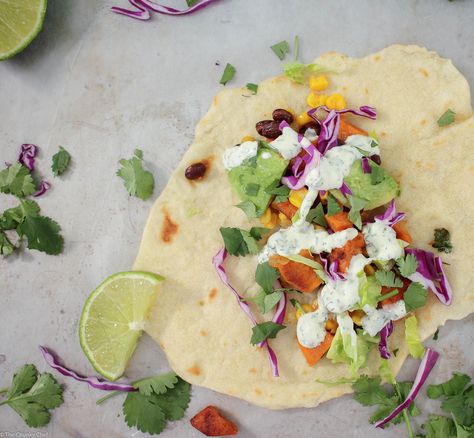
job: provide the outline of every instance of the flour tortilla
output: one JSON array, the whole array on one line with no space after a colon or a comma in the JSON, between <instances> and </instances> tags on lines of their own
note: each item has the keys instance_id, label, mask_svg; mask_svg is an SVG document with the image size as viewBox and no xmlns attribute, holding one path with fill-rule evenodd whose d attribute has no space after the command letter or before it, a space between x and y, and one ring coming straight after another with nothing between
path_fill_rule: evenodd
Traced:
<instances>
[{"instance_id":1,"label":"flour tortilla","mask_svg":"<svg viewBox=\"0 0 474 438\"><path fill-rule=\"evenodd\" d=\"M151 211L134 268L159 273L167 277L145 330L162 346L173 369L187 381L270 408L313 407L324 401L352 392L349 385L330 387L317 383L315 379L330 380L351 376L347 366L323 359L313 368L308 366L297 346L294 325L290 324L271 343L279 359L280 378L272 377L266 352L250 344L251 326L232 294L219 280L210 259L222 246L219 226L234 226L248 229L250 225L244 213L235 206L239 201L230 186L220 158L224 150L239 142L244 135L255 135L255 122L271 117L272 110L279 107L289 108L298 113L306 109L307 87L294 84L282 76L261 82L256 95L251 96L245 88L226 90L216 96L209 111L197 125L195 139ZM474 309L471 262L474 255L471 245L474 215L471 190L466 181L472 181L474 169L470 144L474 143L474 121L470 119L456 126L440 129L435 122L446 109L453 108L459 122L471 115L469 88L464 78L450 62L425 49L413 46L392 46L366 58L354 59L335 53L326 54L316 61L333 70L328 75L331 85L327 93L341 91L350 107L369 105L377 107L379 116L375 123L357 118L357 125L377 132L380 138L384 165L401 183L403 193L398 207L407 212L415 246L428 249L434 228L443 226L451 230L454 248L453 255L443 255L455 294L453 305L445 308L431 298L426 308L419 312L421 336L424 340L448 319L461 319ZM226 266L231 281L244 296L257 290L254 279L257 257L229 257ZM391 362L394 372L398 372L407 355L402 324L397 324L389 343L400 351ZM184 171L192 162L208 160L211 168L203 180L193 183L185 179ZM378 365L377 352L373 351L369 372L376 372Z\"/></svg>"}]
</instances>

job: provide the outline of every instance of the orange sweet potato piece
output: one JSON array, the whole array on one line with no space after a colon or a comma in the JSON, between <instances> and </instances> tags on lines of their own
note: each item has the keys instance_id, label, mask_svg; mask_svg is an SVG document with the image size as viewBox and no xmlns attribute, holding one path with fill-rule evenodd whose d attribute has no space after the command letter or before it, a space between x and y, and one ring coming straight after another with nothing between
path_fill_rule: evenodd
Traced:
<instances>
[{"instance_id":1,"label":"orange sweet potato piece","mask_svg":"<svg viewBox=\"0 0 474 438\"><path fill-rule=\"evenodd\" d=\"M344 211L341 211L331 216L326 214L325 217L326 221L332 230L336 232L344 230L353 227L353 223L348 219L348 213Z\"/></svg>"},{"instance_id":2,"label":"orange sweet potato piece","mask_svg":"<svg viewBox=\"0 0 474 438\"><path fill-rule=\"evenodd\" d=\"M342 247L333 249L330 255L331 262L338 261L339 265L339 272L344 273L346 272L350 264L350 262L353 256L362 253L365 246L365 241L362 233L358 233L358 235L353 239L349 241Z\"/></svg>"},{"instance_id":3,"label":"orange sweet potato piece","mask_svg":"<svg viewBox=\"0 0 474 438\"><path fill-rule=\"evenodd\" d=\"M388 293L394 290L394 289L398 289L399 293L394 296L384 300L380 301L380 303L382 306L390 304L393 304L404 298L404 293L407 289L411 282L411 281L405 278L402 278L403 284L404 285L400 288L382 286L381 293L383 295Z\"/></svg>"},{"instance_id":4,"label":"orange sweet potato piece","mask_svg":"<svg viewBox=\"0 0 474 438\"><path fill-rule=\"evenodd\" d=\"M412 237L407 228L407 220L403 220L392 226L395 231L398 239L400 239L410 244L412 243Z\"/></svg>"},{"instance_id":5,"label":"orange sweet potato piece","mask_svg":"<svg viewBox=\"0 0 474 438\"><path fill-rule=\"evenodd\" d=\"M350 136L353 135L362 135L367 136L368 134L366 131L353 125L345 120L343 116L340 119L340 127L338 135L338 139L344 141Z\"/></svg>"},{"instance_id":6,"label":"orange sweet potato piece","mask_svg":"<svg viewBox=\"0 0 474 438\"><path fill-rule=\"evenodd\" d=\"M291 220L294 215L298 210L298 208L296 207L288 201L284 201L286 202L272 203L271 205L274 209L284 214L287 218Z\"/></svg>"},{"instance_id":7,"label":"orange sweet potato piece","mask_svg":"<svg viewBox=\"0 0 474 438\"><path fill-rule=\"evenodd\" d=\"M238 432L238 428L234 423L223 416L215 406L209 405L194 416L190 421L192 426L207 436L225 436L236 435Z\"/></svg>"},{"instance_id":8,"label":"orange sweet potato piece","mask_svg":"<svg viewBox=\"0 0 474 438\"><path fill-rule=\"evenodd\" d=\"M317 287L321 285L321 279L316 274L313 268L301 263L293 261L281 256L275 255L270 258L269 265L278 269L282 278L287 285L300 291L308 293L313 292ZM308 250L304 250L299 253L304 257L314 260L311 254Z\"/></svg>"},{"instance_id":9,"label":"orange sweet potato piece","mask_svg":"<svg viewBox=\"0 0 474 438\"><path fill-rule=\"evenodd\" d=\"M329 349L331 345L332 341L334 337L331 333L327 332L325 338L322 343L318 346L314 348L307 348L303 346L298 342L298 345L304 356L309 366L314 366L324 355Z\"/></svg>"}]
</instances>

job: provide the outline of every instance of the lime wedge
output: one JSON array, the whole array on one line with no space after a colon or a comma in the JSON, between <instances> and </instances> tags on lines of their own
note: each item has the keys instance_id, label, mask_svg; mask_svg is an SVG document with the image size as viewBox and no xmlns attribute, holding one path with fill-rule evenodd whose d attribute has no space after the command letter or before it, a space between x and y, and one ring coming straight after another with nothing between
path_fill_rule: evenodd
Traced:
<instances>
[{"instance_id":1,"label":"lime wedge","mask_svg":"<svg viewBox=\"0 0 474 438\"><path fill-rule=\"evenodd\" d=\"M9 58L18 53L27 47L40 31L42 27L47 4L47 0L0 0L0 61Z\"/></svg>"},{"instance_id":2,"label":"lime wedge","mask_svg":"<svg viewBox=\"0 0 474 438\"><path fill-rule=\"evenodd\" d=\"M141 335L147 316L157 296L159 283L164 280L162 276L144 272L122 272L111 276L92 292L85 303L80 322L79 330L80 342L84 352L96 370L109 380L116 380L122 375L130 358L135 350L138 340Z\"/></svg>"}]
</instances>

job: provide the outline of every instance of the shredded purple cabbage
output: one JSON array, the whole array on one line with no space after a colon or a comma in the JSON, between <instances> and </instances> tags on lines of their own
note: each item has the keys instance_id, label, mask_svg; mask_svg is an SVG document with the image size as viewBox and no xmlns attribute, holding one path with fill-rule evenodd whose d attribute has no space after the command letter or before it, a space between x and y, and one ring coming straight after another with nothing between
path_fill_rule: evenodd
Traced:
<instances>
[{"instance_id":1,"label":"shredded purple cabbage","mask_svg":"<svg viewBox=\"0 0 474 438\"><path fill-rule=\"evenodd\" d=\"M227 250L223 248L213 257L212 262L217 272L220 279L233 293L239 305L250 320L253 326L258 325L252 313L250 308L237 291L230 283L223 265L227 255ZM259 344L260 347L265 346L269 356L273 377L279 377L278 363L276 355L270 346L267 340L266 340ZM286 295L284 306L286 309Z\"/></svg>"},{"instance_id":2,"label":"shredded purple cabbage","mask_svg":"<svg viewBox=\"0 0 474 438\"><path fill-rule=\"evenodd\" d=\"M38 151L38 147L33 144L22 144L20 150L18 158L18 162L26 167L31 171L33 171L35 167L35 161Z\"/></svg>"},{"instance_id":3,"label":"shredded purple cabbage","mask_svg":"<svg viewBox=\"0 0 474 438\"><path fill-rule=\"evenodd\" d=\"M372 171L369 163L369 159L366 157L362 157L361 162L362 170L364 174L370 174Z\"/></svg>"},{"instance_id":4,"label":"shredded purple cabbage","mask_svg":"<svg viewBox=\"0 0 474 438\"><path fill-rule=\"evenodd\" d=\"M352 195L352 191L349 187L344 181L339 189L342 194L347 197L347 196Z\"/></svg>"},{"instance_id":5,"label":"shredded purple cabbage","mask_svg":"<svg viewBox=\"0 0 474 438\"><path fill-rule=\"evenodd\" d=\"M138 390L129 384L118 383L102 380L94 376L92 377L84 377L69 369L62 365L57 355L49 348L42 346L38 346L46 362L53 368L63 375L88 384L90 386L97 389L109 391L121 391L130 392Z\"/></svg>"},{"instance_id":6,"label":"shredded purple cabbage","mask_svg":"<svg viewBox=\"0 0 474 438\"><path fill-rule=\"evenodd\" d=\"M278 324L283 324L284 319L286 312L287 301L287 297L286 292L283 292L274 315L272 319L272 321ZM278 279L275 283L275 288L281 288L281 285Z\"/></svg>"},{"instance_id":7,"label":"shredded purple cabbage","mask_svg":"<svg viewBox=\"0 0 474 438\"><path fill-rule=\"evenodd\" d=\"M375 221L382 222L386 225L391 227L405 218L405 213L401 212L397 213L394 199L392 199L389 204L385 212L381 215L375 216Z\"/></svg>"},{"instance_id":8,"label":"shredded purple cabbage","mask_svg":"<svg viewBox=\"0 0 474 438\"><path fill-rule=\"evenodd\" d=\"M414 255L417 261L417 271L408 277L412 281L420 283L425 287L433 292L441 303L446 305L450 305L452 301L453 293L446 275L443 268L443 264L441 258L435 255L431 252L420 249L412 248L406 248L406 253Z\"/></svg>"},{"instance_id":9,"label":"shredded purple cabbage","mask_svg":"<svg viewBox=\"0 0 474 438\"><path fill-rule=\"evenodd\" d=\"M323 255L325 254L320 254L319 257L322 263L324 270L328 276L330 278L334 281L340 280L344 278L344 276L340 273L338 271L339 266L339 262L336 260L331 263L328 256Z\"/></svg>"},{"instance_id":10,"label":"shredded purple cabbage","mask_svg":"<svg viewBox=\"0 0 474 438\"><path fill-rule=\"evenodd\" d=\"M388 337L392 334L393 330L393 322L389 321L382 329L380 332L380 339L378 347L380 355L383 359L389 359L391 356L387 345Z\"/></svg>"},{"instance_id":11,"label":"shredded purple cabbage","mask_svg":"<svg viewBox=\"0 0 474 438\"><path fill-rule=\"evenodd\" d=\"M44 194L50 187L50 183L49 183L45 181L41 181L38 189L33 195L33 197L38 197Z\"/></svg>"},{"instance_id":12,"label":"shredded purple cabbage","mask_svg":"<svg viewBox=\"0 0 474 438\"><path fill-rule=\"evenodd\" d=\"M112 7L111 10L116 13L121 14L136 19L144 21L150 19L150 11L156 12L161 14L177 16L178 15L184 15L192 13L204 8L217 0L204 0L186 9L182 10L176 9L172 7L161 5L149 0L129 0L129 3L138 10L131 10L120 7Z\"/></svg>"},{"instance_id":13,"label":"shredded purple cabbage","mask_svg":"<svg viewBox=\"0 0 474 438\"><path fill-rule=\"evenodd\" d=\"M413 385L405 400L392 411L389 415L375 423L375 427L381 428L393 419L405 409L408 408L415 399L418 393L424 384L437 361L440 354L430 348L427 348L424 356L421 362L414 380Z\"/></svg>"}]
</instances>

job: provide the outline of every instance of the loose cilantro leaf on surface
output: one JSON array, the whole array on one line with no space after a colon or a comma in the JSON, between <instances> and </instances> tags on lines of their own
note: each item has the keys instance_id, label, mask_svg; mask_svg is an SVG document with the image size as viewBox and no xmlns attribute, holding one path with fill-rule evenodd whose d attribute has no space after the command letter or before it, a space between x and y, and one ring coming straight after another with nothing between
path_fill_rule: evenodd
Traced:
<instances>
[{"instance_id":1,"label":"loose cilantro leaf on surface","mask_svg":"<svg viewBox=\"0 0 474 438\"><path fill-rule=\"evenodd\" d=\"M250 341L252 345L256 345L267 339L275 338L280 330L281 330L287 327L270 321L258 324L252 328L252 336Z\"/></svg>"},{"instance_id":2,"label":"loose cilantro leaf on surface","mask_svg":"<svg viewBox=\"0 0 474 438\"><path fill-rule=\"evenodd\" d=\"M248 231L237 228L229 227L221 227L220 231L223 238L226 249L230 255L243 256L250 254L257 254L259 250L258 242L261 238L263 233L269 231L268 229L260 227L253 227Z\"/></svg>"},{"instance_id":3,"label":"loose cilantro leaf on surface","mask_svg":"<svg viewBox=\"0 0 474 438\"><path fill-rule=\"evenodd\" d=\"M271 267L268 262L258 264L255 275L255 280L262 288L267 294L273 291L273 286L275 282L279 276L279 271L275 268Z\"/></svg>"},{"instance_id":4,"label":"loose cilantro leaf on surface","mask_svg":"<svg viewBox=\"0 0 474 438\"><path fill-rule=\"evenodd\" d=\"M166 393L168 389L172 389L178 381L177 375L173 371L165 374L152 377L140 380L133 385L135 388L139 389L140 393L144 395L151 395L153 392L157 394L161 394Z\"/></svg>"},{"instance_id":5,"label":"loose cilantro leaf on surface","mask_svg":"<svg viewBox=\"0 0 474 438\"><path fill-rule=\"evenodd\" d=\"M174 421L182 418L188 406L190 398L190 385L186 382L178 377L173 373L168 373L164 375L142 380L135 384L139 386L139 392L129 392L123 404L123 411L126 424L130 427L134 427L143 432L147 432L151 434L158 434L162 432L166 426L167 421Z\"/></svg>"},{"instance_id":6,"label":"loose cilantro leaf on surface","mask_svg":"<svg viewBox=\"0 0 474 438\"><path fill-rule=\"evenodd\" d=\"M350 195L348 196L351 207L351 209L348 215L349 220L360 230L362 226L362 221L360 211L367 205L367 201L361 198L354 196Z\"/></svg>"},{"instance_id":7,"label":"loose cilantro leaf on surface","mask_svg":"<svg viewBox=\"0 0 474 438\"><path fill-rule=\"evenodd\" d=\"M319 65L315 64L304 64L297 61L284 64L283 68L284 72L284 75L294 82L301 84L305 84L304 83L308 75L321 73L327 71L327 69Z\"/></svg>"},{"instance_id":8,"label":"loose cilantro leaf on surface","mask_svg":"<svg viewBox=\"0 0 474 438\"><path fill-rule=\"evenodd\" d=\"M251 201L250 200L246 200L239 203L236 207L240 208L246 215L248 219L253 219L257 217L257 212L255 204Z\"/></svg>"},{"instance_id":9,"label":"loose cilantro leaf on surface","mask_svg":"<svg viewBox=\"0 0 474 438\"><path fill-rule=\"evenodd\" d=\"M407 278L411 275L416 272L418 265L416 258L413 254L407 254L405 258L401 258L396 261L397 265L399 269L400 273L403 277Z\"/></svg>"},{"instance_id":10,"label":"loose cilantro leaf on surface","mask_svg":"<svg viewBox=\"0 0 474 438\"><path fill-rule=\"evenodd\" d=\"M16 250L16 246L12 243L4 231L0 229L0 255L5 256L7 256L11 254Z\"/></svg>"},{"instance_id":11,"label":"loose cilantro leaf on surface","mask_svg":"<svg viewBox=\"0 0 474 438\"><path fill-rule=\"evenodd\" d=\"M233 66L229 63L227 63L219 83L225 86L234 76L236 72L236 70L234 66Z\"/></svg>"},{"instance_id":12,"label":"loose cilantro leaf on surface","mask_svg":"<svg viewBox=\"0 0 474 438\"><path fill-rule=\"evenodd\" d=\"M445 382L440 384L433 384L428 386L427 393L428 397L432 399L437 399L443 396L448 397L454 396L458 394L462 394L466 388L466 386L471 382L471 378L468 375L457 372L454 372L452 378Z\"/></svg>"},{"instance_id":13,"label":"loose cilantro leaf on surface","mask_svg":"<svg viewBox=\"0 0 474 438\"><path fill-rule=\"evenodd\" d=\"M437 123L439 127L443 127L453 123L455 120L455 114L456 114L453 110L449 109L438 119Z\"/></svg>"},{"instance_id":14,"label":"loose cilantro leaf on surface","mask_svg":"<svg viewBox=\"0 0 474 438\"><path fill-rule=\"evenodd\" d=\"M451 253L453 248L450 239L450 234L448 230L444 228L436 228L434 231L434 242L431 246L435 248L440 252Z\"/></svg>"},{"instance_id":15,"label":"loose cilantro leaf on surface","mask_svg":"<svg viewBox=\"0 0 474 438\"><path fill-rule=\"evenodd\" d=\"M18 197L23 197L31 195L36 191L35 185L31 175L29 169L19 163L15 163L7 168L0 171L0 192L14 195Z\"/></svg>"},{"instance_id":16,"label":"loose cilantro leaf on surface","mask_svg":"<svg viewBox=\"0 0 474 438\"><path fill-rule=\"evenodd\" d=\"M280 60L283 60L290 49L289 44L286 40L285 40L271 46L270 48Z\"/></svg>"},{"instance_id":17,"label":"loose cilantro leaf on surface","mask_svg":"<svg viewBox=\"0 0 474 438\"><path fill-rule=\"evenodd\" d=\"M342 211L342 209L338 202L336 200L332 195L329 195L327 199L327 214L328 216L332 216Z\"/></svg>"},{"instance_id":18,"label":"loose cilantro leaf on surface","mask_svg":"<svg viewBox=\"0 0 474 438\"><path fill-rule=\"evenodd\" d=\"M431 438L458 438L456 431L456 427L452 419L442 416L434 415L430 415L428 420L422 425L423 429L426 431L426 435L420 435L420 437Z\"/></svg>"},{"instance_id":19,"label":"loose cilantro leaf on surface","mask_svg":"<svg viewBox=\"0 0 474 438\"><path fill-rule=\"evenodd\" d=\"M59 146L59 151L53 155L52 160L52 166L51 166L54 176L58 176L63 174L67 169L70 163L71 157L68 151L67 151L61 146Z\"/></svg>"},{"instance_id":20,"label":"loose cilantro leaf on surface","mask_svg":"<svg viewBox=\"0 0 474 438\"><path fill-rule=\"evenodd\" d=\"M313 222L317 224L326 228L327 227L327 223L324 216L324 211L322 203L320 203L313 209L309 210L306 220L308 222Z\"/></svg>"},{"instance_id":21,"label":"loose cilantro leaf on surface","mask_svg":"<svg viewBox=\"0 0 474 438\"><path fill-rule=\"evenodd\" d=\"M128 160L126 159L122 159L118 162L122 167L117 171L117 175L124 180L124 184L128 192L131 196L135 196L143 200L147 199L152 195L154 188L154 179L152 173L143 169L143 152L137 148L134 152L134 157Z\"/></svg>"},{"instance_id":22,"label":"loose cilantro leaf on surface","mask_svg":"<svg viewBox=\"0 0 474 438\"><path fill-rule=\"evenodd\" d=\"M34 365L26 364L14 375L11 386L6 394L6 399L0 402L0 406L7 405L16 411L22 418L29 427L39 427L44 426L49 423L51 413L48 411L59 406L63 403L62 393L63 389L49 373L38 374L37 370Z\"/></svg>"},{"instance_id":23,"label":"loose cilantro leaf on surface","mask_svg":"<svg viewBox=\"0 0 474 438\"><path fill-rule=\"evenodd\" d=\"M403 283L399 278L395 277L395 274L391 271L387 271L380 270L376 271L375 276L377 280L382 286L391 287L402 287Z\"/></svg>"},{"instance_id":24,"label":"loose cilantro leaf on surface","mask_svg":"<svg viewBox=\"0 0 474 438\"><path fill-rule=\"evenodd\" d=\"M246 86L247 89L254 94L256 94L258 90L258 85L253 83L247 83Z\"/></svg>"},{"instance_id":25,"label":"loose cilantro leaf on surface","mask_svg":"<svg viewBox=\"0 0 474 438\"><path fill-rule=\"evenodd\" d=\"M404 293L404 299L407 312L410 312L418 308L423 307L426 303L428 291L419 283L414 282L409 285L407 289Z\"/></svg>"}]
</instances>

